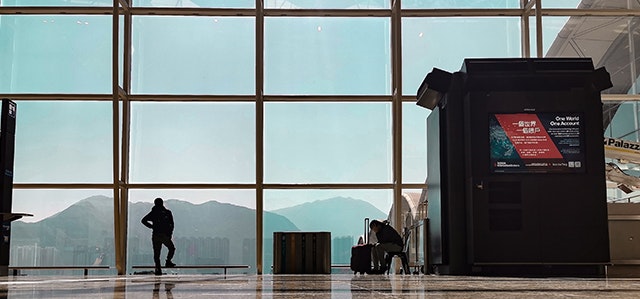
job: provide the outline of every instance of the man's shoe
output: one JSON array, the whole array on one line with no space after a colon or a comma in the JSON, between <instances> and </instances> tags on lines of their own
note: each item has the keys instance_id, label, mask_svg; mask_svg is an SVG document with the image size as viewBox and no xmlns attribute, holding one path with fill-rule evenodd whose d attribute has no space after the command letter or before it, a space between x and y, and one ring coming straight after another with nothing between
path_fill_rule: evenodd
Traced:
<instances>
[{"instance_id":1,"label":"man's shoe","mask_svg":"<svg viewBox=\"0 0 640 299\"><path fill-rule=\"evenodd\" d=\"M165 263L165 267L170 268L172 268L176 266L176 264L168 260Z\"/></svg>"},{"instance_id":2,"label":"man's shoe","mask_svg":"<svg viewBox=\"0 0 640 299\"><path fill-rule=\"evenodd\" d=\"M154 272L154 274L158 276L162 275L162 271L160 269L156 269Z\"/></svg>"}]
</instances>

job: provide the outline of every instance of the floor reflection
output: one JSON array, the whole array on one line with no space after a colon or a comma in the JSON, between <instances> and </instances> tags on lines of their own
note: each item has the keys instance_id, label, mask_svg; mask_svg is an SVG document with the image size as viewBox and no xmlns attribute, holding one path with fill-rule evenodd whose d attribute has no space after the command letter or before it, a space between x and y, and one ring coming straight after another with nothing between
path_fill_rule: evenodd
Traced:
<instances>
[{"instance_id":1,"label":"floor reflection","mask_svg":"<svg viewBox=\"0 0 640 299\"><path fill-rule=\"evenodd\" d=\"M345 274L323 275L239 275L169 275L157 277L151 275L67 277L57 276L24 276L0 278L0 298L112 298L117 299L134 298L264 298L414 298L437 297L499 298L564 297L593 298L607 297L620 298L640 298L640 279L602 279L556 278L546 279L432 276L418 275L357 275Z\"/></svg>"},{"instance_id":2,"label":"floor reflection","mask_svg":"<svg viewBox=\"0 0 640 299\"><path fill-rule=\"evenodd\" d=\"M173 299L172 289L175 287L175 283L167 282L168 283L164 283L164 290L167 299ZM153 298L156 299L160 299L160 294L162 282L157 282L155 284L154 282L153 294Z\"/></svg>"}]
</instances>

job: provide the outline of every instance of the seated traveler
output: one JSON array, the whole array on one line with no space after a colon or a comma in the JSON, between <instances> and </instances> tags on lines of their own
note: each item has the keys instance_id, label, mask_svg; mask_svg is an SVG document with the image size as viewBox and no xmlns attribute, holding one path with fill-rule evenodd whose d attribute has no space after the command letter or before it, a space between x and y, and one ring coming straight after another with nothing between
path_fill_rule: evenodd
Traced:
<instances>
[{"instance_id":1,"label":"seated traveler","mask_svg":"<svg viewBox=\"0 0 640 299\"><path fill-rule=\"evenodd\" d=\"M403 240L399 233L391 226L386 221L372 220L369 226L376 236L378 242L373 245L372 251L373 269L372 273L377 274L381 274L386 272L385 257L385 252L395 252L402 251L403 247Z\"/></svg>"}]
</instances>

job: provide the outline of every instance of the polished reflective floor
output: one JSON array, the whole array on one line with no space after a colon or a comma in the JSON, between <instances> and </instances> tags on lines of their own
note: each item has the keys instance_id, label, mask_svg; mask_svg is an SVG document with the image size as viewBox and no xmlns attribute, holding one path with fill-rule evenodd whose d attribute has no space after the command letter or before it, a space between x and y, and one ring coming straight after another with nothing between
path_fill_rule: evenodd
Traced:
<instances>
[{"instance_id":1,"label":"polished reflective floor","mask_svg":"<svg viewBox=\"0 0 640 299\"><path fill-rule=\"evenodd\" d=\"M640 298L640 279L529 278L463 277L442 276L360 275L356 276L348 274L320 275L182 275L151 276L141 275L117 276L24 276L0 278L0 298L7 298L547 298L551 297L574 298Z\"/></svg>"}]
</instances>

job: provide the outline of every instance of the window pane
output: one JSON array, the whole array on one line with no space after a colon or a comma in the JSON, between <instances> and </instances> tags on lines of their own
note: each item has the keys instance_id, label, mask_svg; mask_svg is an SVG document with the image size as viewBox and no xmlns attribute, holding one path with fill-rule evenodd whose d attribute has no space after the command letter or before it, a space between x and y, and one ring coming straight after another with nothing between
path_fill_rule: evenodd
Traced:
<instances>
[{"instance_id":1,"label":"window pane","mask_svg":"<svg viewBox=\"0 0 640 299\"><path fill-rule=\"evenodd\" d=\"M265 93L280 95L353 95L390 94L390 31L388 18L297 18L279 17L277 18L265 18Z\"/></svg>"},{"instance_id":2,"label":"window pane","mask_svg":"<svg viewBox=\"0 0 640 299\"><path fill-rule=\"evenodd\" d=\"M429 9L440 8L520 8L519 0L402 0L402 8L425 8Z\"/></svg>"},{"instance_id":3,"label":"window pane","mask_svg":"<svg viewBox=\"0 0 640 299\"><path fill-rule=\"evenodd\" d=\"M187 102L173 103L132 103L131 149L131 181L136 182L187 182L198 183L214 182L247 183L255 181L255 105L251 103L207 103Z\"/></svg>"},{"instance_id":4,"label":"window pane","mask_svg":"<svg viewBox=\"0 0 640 299\"><path fill-rule=\"evenodd\" d=\"M389 103L266 103L265 108L265 181L273 183L325 183L329 182L352 183L391 183L391 124Z\"/></svg>"},{"instance_id":5,"label":"window pane","mask_svg":"<svg viewBox=\"0 0 640 299\"><path fill-rule=\"evenodd\" d=\"M403 112L402 117L403 121L402 152L402 178L404 183L425 183L427 172L427 151L426 142L427 144L426 120L431 111L418 106L414 103L403 103Z\"/></svg>"},{"instance_id":6,"label":"window pane","mask_svg":"<svg viewBox=\"0 0 640 299\"><path fill-rule=\"evenodd\" d=\"M529 18L529 37L530 46L529 48L531 58L537 57L537 34L536 32L537 28L537 24L535 16ZM543 27L543 39L551 37L551 38L555 38L557 31L553 30L546 30ZM543 49L543 53L546 53L546 49ZM543 41L543 47L545 43Z\"/></svg>"},{"instance_id":7,"label":"window pane","mask_svg":"<svg viewBox=\"0 0 640 299\"><path fill-rule=\"evenodd\" d=\"M190 0L186 1L166 0L135 0L133 3L134 6L151 7L192 7L215 8L254 8L256 1L254 0Z\"/></svg>"},{"instance_id":8,"label":"window pane","mask_svg":"<svg viewBox=\"0 0 640 299\"><path fill-rule=\"evenodd\" d=\"M112 107L110 102L74 102L57 101L53 102L27 101L18 101L16 132L15 163L15 182L41 182L45 183L64 182L96 183L112 181L112 155Z\"/></svg>"},{"instance_id":9,"label":"window pane","mask_svg":"<svg viewBox=\"0 0 640 299\"><path fill-rule=\"evenodd\" d=\"M255 18L237 17L178 17L134 16L133 29L132 92L146 94L255 94Z\"/></svg>"},{"instance_id":10,"label":"window pane","mask_svg":"<svg viewBox=\"0 0 640 299\"><path fill-rule=\"evenodd\" d=\"M113 7L113 0L2 0L0 2L0 6L108 6Z\"/></svg>"},{"instance_id":11,"label":"window pane","mask_svg":"<svg viewBox=\"0 0 640 299\"><path fill-rule=\"evenodd\" d=\"M427 236L426 212L427 208L426 189L404 189L402 195L402 199L401 224L396 226L403 229L400 231L411 230L405 243L408 253L409 264L415 263L418 267L426 265L425 254L425 247Z\"/></svg>"},{"instance_id":12,"label":"window pane","mask_svg":"<svg viewBox=\"0 0 640 299\"><path fill-rule=\"evenodd\" d=\"M25 217L18 221L12 222L11 229L11 266L45 266L100 265L115 266L113 211L113 190L22 190L16 189L14 193L12 212L17 213L31 213L34 217ZM29 274L34 273L51 274L51 271L30 271ZM99 273L110 274L109 270L100 270Z\"/></svg>"},{"instance_id":13,"label":"window pane","mask_svg":"<svg viewBox=\"0 0 640 299\"><path fill-rule=\"evenodd\" d=\"M591 9L636 9L640 8L640 4L636 1L620 0L594 1L570 0L543 0L541 6L543 8L568 8Z\"/></svg>"},{"instance_id":14,"label":"window pane","mask_svg":"<svg viewBox=\"0 0 640 299\"><path fill-rule=\"evenodd\" d=\"M364 218L377 219L387 219L393 200L393 190L348 190L264 190L264 224L263 273L272 273L270 268L273 263L273 232L292 231L331 231L332 244L331 263L336 264L349 265L351 249L358 242L358 238L364 234Z\"/></svg>"},{"instance_id":15,"label":"window pane","mask_svg":"<svg viewBox=\"0 0 640 299\"><path fill-rule=\"evenodd\" d=\"M151 230L141 224L141 220L152 208L154 199L158 197L163 198L165 207L172 211L175 225L173 240L176 247L174 262L179 265L239 264L250 265L251 269L228 270L232 273L255 273L256 249L256 233L255 190L130 190L128 247L127 251L129 267L133 265L153 265L153 252L151 244ZM166 259L167 249L163 247L161 258L162 262ZM201 270L200 273L210 273L218 270ZM196 270L174 270L194 272Z\"/></svg>"},{"instance_id":16,"label":"window pane","mask_svg":"<svg viewBox=\"0 0 640 299\"><path fill-rule=\"evenodd\" d=\"M553 39L545 38L546 57L587 57L592 58L595 68L604 66L610 74L614 86L602 92L607 93L625 94L629 93L637 94L638 90L635 83L638 77L636 67L631 68L631 57L636 60L635 49L640 49L640 40L635 33L629 38L629 32L637 32L639 17L544 17L543 24L545 28L549 26L559 28L558 33Z\"/></svg>"},{"instance_id":17,"label":"window pane","mask_svg":"<svg viewBox=\"0 0 640 299\"><path fill-rule=\"evenodd\" d=\"M403 87L403 95L415 95L420 84L424 78L434 67L452 72L459 70L465 58L521 57L520 18L508 17L483 17L474 18L466 17L464 18L405 18L402 23Z\"/></svg>"},{"instance_id":18,"label":"window pane","mask_svg":"<svg viewBox=\"0 0 640 299\"><path fill-rule=\"evenodd\" d=\"M605 131L605 136L610 137L623 139L637 142L640 141L640 133L638 130L638 113L639 111L637 102L627 102L619 104L619 106L612 103L607 103L604 108L605 110L609 109L609 111L616 111L609 125ZM606 110L604 115L608 114Z\"/></svg>"},{"instance_id":19,"label":"window pane","mask_svg":"<svg viewBox=\"0 0 640 299\"><path fill-rule=\"evenodd\" d=\"M112 38L112 20L111 16L81 15L0 15L0 93L112 93Z\"/></svg>"},{"instance_id":20,"label":"window pane","mask_svg":"<svg viewBox=\"0 0 640 299\"><path fill-rule=\"evenodd\" d=\"M389 0L265 0L265 8L286 9L371 9L390 8Z\"/></svg>"}]
</instances>

